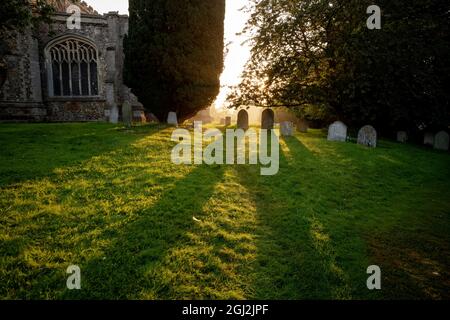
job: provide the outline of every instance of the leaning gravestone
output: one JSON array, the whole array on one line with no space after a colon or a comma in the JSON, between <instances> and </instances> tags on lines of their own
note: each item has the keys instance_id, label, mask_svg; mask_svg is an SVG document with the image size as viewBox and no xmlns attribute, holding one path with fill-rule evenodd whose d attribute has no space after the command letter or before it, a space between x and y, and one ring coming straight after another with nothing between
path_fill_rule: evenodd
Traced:
<instances>
[{"instance_id":1,"label":"leaning gravestone","mask_svg":"<svg viewBox=\"0 0 450 320\"><path fill-rule=\"evenodd\" d=\"M448 151L449 149L449 135L448 133L444 131L441 131L437 133L434 138L434 147L435 149Z\"/></svg>"},{"instance_id":2,"label":"leaning gravestone","mask_svg":"<svg viewBox=\"0 0 450 320\"><path fill-rule=\"evenodd\" d=\"M426 132L424 135L424 145L431 146L435 145L434 144L434 137L433 133L430 132Z\"/></svg>"},{"instance_id":3,"label":"leaning gravestone","mask_svg":"<svg viewBox=\"0 0 450 320\"><path fill-rule=\"evenodd\" d=\"M261 119L261 129L272 130L274 127L274 111L270 109L267 109L263 111Z\"/></svg>"},{"instance_id":4,"label":"leaning gravestone","mask_svg":"<svg viewBox=\"0 0 450 320\"><path fill-rule=\"evenodd\" d=\"M403 143L404 143L408 140L408 136L406 132L404 131L400 131L398 132L397 133L397 141Z\"/></svg>"},{"instance_id":5,"label":"leaning gravestone","mask_svg":"<svg viewBox=\"0 0 450 320\"><path fill-rule=\"evenodd\" d=\"M240 129L247 130L249 127L249 116L247 111L245 110L240 110L237 117L237 128Z\"/></svg>"},{"instance_id":6,"label":"leaning gravestone","mask_svg":"<svg viewBox=\"0 0 450 320\"><path fill-rule=\"evenodd\" d=\"M372 126L368 125L363 127L362 127L358 133L358 137L357 142L358 144L363 145L374 148L377 146L377 132Z\"/></svg>"},{"instance_id":7,"label":"leaning gravestone","mask_svg":"<svg viewBox=\"0 0 450 320\"><path fill-rule=\"evenodd\" d=\"M280 131L282 136L293 136L294 134L294 127L293 123L289 121L285 121L280 124Z\"/></svg>"},{"instance_id":8,"label":"leaning gravestone","mask_svg":"<svg viewBox=\"0 0 450 320\"><path fill-rule=\"evenodd\" d=\"M169 112L167 122L170 125L172 125L177 127L178 126L177 115L175 112Z\"/></svg>"},{"instance_id":9,"label":"leaning gravestone","mask_svg":"<svg viewBox=\"0 0 450 320\"><path fill-rule=\"evenodd\" d=\"M225 126L230 126L231 124L231 117L227 116L225 119Z\"/></svg>"},{"instance_id":10,"label":"leaning gravestone","mask_svg":"<svg viewBox=\"0 0 450 320\"><path fill-rule=\"evenodd\" d=\"M345 142L347 138L347 127L345 124L340 121L337 121L330 125L328 132L328 138L326 138L330 141L340 141Z\"/></svg>"},{"instance_id":11,"label":"leaning gravestone","mask_svg":"<svg viewBox=\"0 0 450 320\"><path fill-rule=\"evenodd\" d=\"M131 128L132 126L133 115L131 103L129 101L125 101L122 106L122 119L124 124L127 128Z\"/></svg>"}]
</instances>

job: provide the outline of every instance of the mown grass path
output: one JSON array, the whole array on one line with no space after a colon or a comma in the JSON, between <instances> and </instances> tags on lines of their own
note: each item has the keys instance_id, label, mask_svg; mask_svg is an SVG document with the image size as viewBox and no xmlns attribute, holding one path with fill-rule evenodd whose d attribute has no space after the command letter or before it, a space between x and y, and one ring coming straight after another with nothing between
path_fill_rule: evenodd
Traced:
<instances>
[{"instance_id":1,"label":"mown grass path","mask_svg":"<svg viewBox=\"0 0 450 320\"><path fill-rule=\"evenodd\" d=\"M281 139L281 162L277 176L261 176L258 165L177 166L171 163L170 153L174 143L169 140L173 129L160 126L144 126L128 131L106 124L0 125L0 298L53 299L62 298L131 299L256 299L449 298L450 230L450 156L446 153L384 141L374 150L352 144L327 142L319 131ZM382 291L373 292L366 288L366 268L373 263L382 268ZM82 291L66 290L66 268L73 264L80 265L82 274Z\"/></svg>"}]
</instances>

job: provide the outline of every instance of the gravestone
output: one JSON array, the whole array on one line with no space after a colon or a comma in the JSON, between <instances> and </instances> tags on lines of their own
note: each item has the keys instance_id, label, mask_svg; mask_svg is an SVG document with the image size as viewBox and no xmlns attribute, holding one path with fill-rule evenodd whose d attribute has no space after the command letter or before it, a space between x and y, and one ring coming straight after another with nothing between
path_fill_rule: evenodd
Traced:
<instances>
[{"instance_id":1,"label":"gravestone","mask_svg":"<svg viewBox=\"0 0 450 320\"><path fill-rule=\"evenodd\" d=\"M193 124L193 128L196 129L201 129L203 124L203 122L201 121L194 121Z\"/></svg>"},{"instance_id":2,"label":"gravestone","mask_svg":"<svg viewBox=\"0 0 450 320\"><path fill-rule=\"evenodd\" d=\"M247 130L249 127L249 116L247 111L245 110L240 110L237 117L237 128L240 129Z\"/></svg>"},{"instance_id":3,"label":"gravestone","mask_svg":"<svg viewBox=\"0 0 450 320\"><path fill-rule=\"evenodd\" d=\"M231 117L227 116L225 119L225 126L230 126L231 124Z\"/></svg>"},{"instance_id":4,"label":"gravestone","mask_svg":"<svg viewBox=\"0 0 450 320\"><path fill-rule=\"evenodd\" d=\"M270 130L274 128L274 111L270 109L267 109L263 111L261 121L261 129L263 129Z\"/></svg>"},{"instance_id":5,"label":"gravestone","mask_svg":"<svg viewBox=\"0 0 450 320\"><path fill-rule=\"evenodd\" d=\"M375 129L371 126L370 125L366 125L359 130L358 135L357 143L361 145L363 145L374 148L377 146L377 133Z\"/></svg>"},{"instance_id":6,"label":"gravestone","mask_svg":"<svg viewBox=\"0 0 450 320\"><path fill-rule=\"evenodd\" d=\"M115 124L117 124L119 120L119 109L116 103L113 103L111 107L110 113L109 116L109 122Z\"/></svg>"},{"instance_id":7,"label":"gravestone","mask_svg":"<svg viewBox=\"0 0 450 320\"><path fill-rule=\"evenodd\" d=\"M403 143L404 143L408 140L408 136L406 132L404 131L400 131L398 132L397 133L397 141Z\"/></svg>"},{"instance_id":8,"label":"gravestone","mask_svg":"<svg viewBox=\"0 0 450 320\"><path fill-rule=\"evenodd\" d=\"M294 134L294 127L293 123L289 121L285 121L280 124L280 131L282 136L293 136Z\"/></svg>"},{"instance_id":9,"label":"gravestone","mask_svg":"<svg viewBox=\"0 0 450 320\"><path fill-rule=\"evenodd\" d=\"M341 121L337 121L330 125L330 126L328 130L328 138L326 138L330 141L338 141L345 142L347 138L347 126L343 123Z\"/></svg>"},{"instance_id":10,"label":"gravestone","mask_svg":"<svg viewBox=\"0 0 450 320\"><path fill-rule=\"evenodd\" d=\"M174 112L169 112L167 122L170 126L171 125L178 127L177 114Z\"/></svg>"},{"instance_id":11,"label":"gravestone","mask_svg":"<svg viewBox=\"0 0 450 320\"><path fill-rule=\"evenodd\" d=\"M433 133L430 132L426 132L424 135L424 145L431 146L435 145L434 144L434 137Z\"/></svg>"},{"instance_id":12,"label":"gravestone","mask_svg":"<svg viewBox=\"0 0 450 320\"><path fill-rule=\"evenodd\" d=\"M308 122L305 120L301 119L297 121L297 129L299 132L306 133L308 132Z\"/></svg>"},{"instance_id":13,"label":"gravestone","mask_svg":"<svg viewBox=\"0 0 450 320\"><path fill-rule=\"evenodd\" d=\"M132 126L133 115L131 103L129 101L125 101L122 106L122 119L124 124L127 128L131 128Z\"/></svg>"},{"instance_id":14,"label":"gravestone","mask_svg":"<svg viewBox=\"0 0 450 320\"><path fill-rule=\"evenodd\" d=\"M437 133L434 138L434 148L438 150L443 150L448 151L449 149L449 135L448 133L444 131L441 131Z\"/></svg>"}]
</instances>

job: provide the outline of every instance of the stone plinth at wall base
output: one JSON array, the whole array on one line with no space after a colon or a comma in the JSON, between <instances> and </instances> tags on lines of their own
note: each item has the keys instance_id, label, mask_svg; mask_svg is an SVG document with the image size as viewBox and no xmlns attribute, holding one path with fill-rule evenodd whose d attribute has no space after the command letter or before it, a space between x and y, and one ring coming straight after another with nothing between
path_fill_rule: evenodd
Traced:
<instances>
[{"instance_id":1,"label":"stone plinth at wall base","mask_svg":"<svg viewBox=\"0 0 450 320\"><path fill-rule=\"evenodd\" d=\"M142 123L146 123L147 121L145 114L143 110L136 110L138 111L133 111L133 122Z\"/></svg>"},{"instance_id":2,"label":"stone plinth at wall base","mask_svg":"<svg viewBox=\"0 0 450 320\"><path fill-rule=\"evenodd\" d=\"M45 120L47 116L47 111L46 107L42 104L36 103L20 103L0 102L0 122L40 122Z\"/></svg>"},{"instance_id":3,"label":"stone plinth at wall base","mask_svg":"<svg viewBox=\"0 0 450 320\"><path fill-rule=\"evenodd\" d=\"M148 112L145 113L146 120L147 122L154 123L160 123L159 119L152 113Z\"/></svg>"},{"instance_id":4,"label":"stone plinth at wall base","mask_svg":"<svg viewBox=\"0 0 450 320\"><path fill-rule=\"evenodd\" d=\"M142 104L136 101L135 100L133 104L132 102L133 120L133 122L142 123L146 123L147 121L146 115L145 114L145 110Z\"/></svg>"},{"instance_id":5,"label":"stone plinth at wall base","mask_svg":"<svg viewBox=\"0 0 450 320\"><path fill-rule=\"evenodd\" d=\"M106 103L105 101L99 101L56 101L48 102L47 107L48 112L47 121L62 122L73 122L96 121L106 121L107 119L105 115Z\"/></svg>"}]
</instances>

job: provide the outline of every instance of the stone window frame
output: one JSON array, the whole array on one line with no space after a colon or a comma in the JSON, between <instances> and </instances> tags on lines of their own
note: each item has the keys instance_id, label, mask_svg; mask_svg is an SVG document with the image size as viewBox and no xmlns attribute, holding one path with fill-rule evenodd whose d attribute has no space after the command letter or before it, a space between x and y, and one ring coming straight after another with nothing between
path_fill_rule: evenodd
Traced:
<instances>
[{"instance_id":1,"label":"stone window frame","mask_svg":"<svg viewBox=\"0 0 450 320\"><path fill-rule=\"evenodd\" d=\"M75 98L79 99L100 98L100 59L99 51L95 43L88 38L73 34L67 35L61 36L52 40L46 45L44 50L45 58L45 64L47 71L47 85L49 98L64 99L71 99ZM65 56L62 59L70 65L73 63L78 64L79 78L77 85L80 93L76 95L74 94L74 85L70 66L69 69L69 87L70 95L64 95L63 79L60 80L60 95L55 95L53 73L53 64L54 60L52 56L53 51L58 46L63 46L68 43L76 46L72 47L72 52L65 52ZM87 81L88 94L83 95L82 81L80 64L84 62L87 63L88 80ZM95 62L96 68L96 86L95 90L92 85L90 65L91 62ZM75 51L75 47L78 48L82 47L89 51L80 54L80 51ZM60 61L60 74L62 74L61 65ZM93 91L97 92L93 95Z\"/></svg>"}]
</instances>

